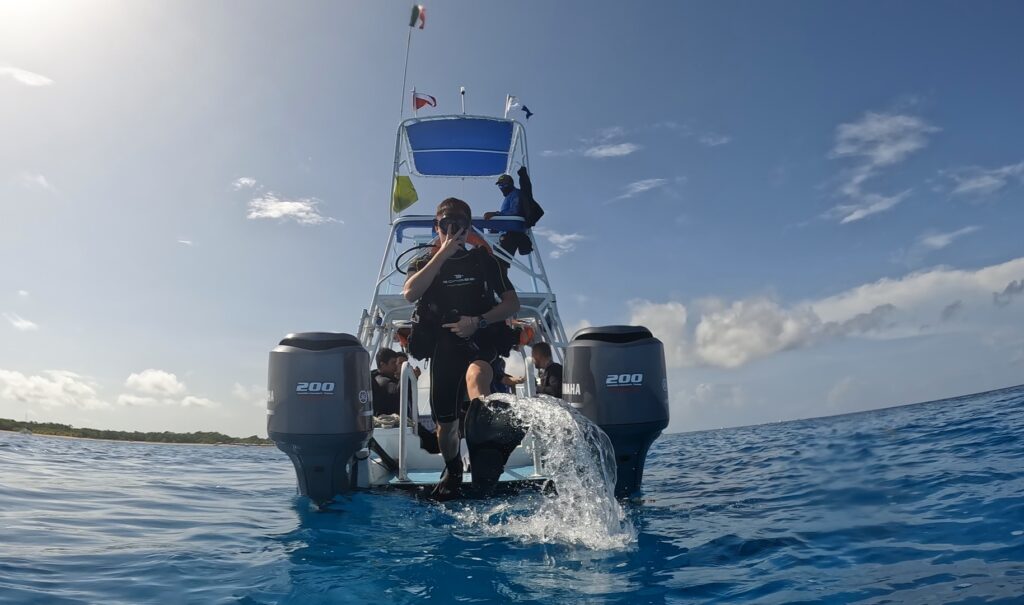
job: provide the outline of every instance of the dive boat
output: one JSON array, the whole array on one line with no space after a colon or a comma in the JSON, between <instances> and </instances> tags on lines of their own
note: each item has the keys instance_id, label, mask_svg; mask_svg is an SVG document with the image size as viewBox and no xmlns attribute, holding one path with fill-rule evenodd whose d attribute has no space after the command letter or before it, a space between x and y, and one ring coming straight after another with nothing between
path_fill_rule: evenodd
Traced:
<instances>
[{"instance_id":1,"label":"dive boat","mask_svg":"<svg viewBox=\"0 0 1024 605\"><path fill-rule=\"evenodd\" d=\"M408 362L400 370L400 412L393 427L374 420L370 364L381 347L405 348L415 306L401 295L408 264L435 241L433 204L424 215L408 211L417 196L412 178L493 179L529 166L525 128L514 119L460 114L410 118L400 123L396 139L389 218L389 234L369 306L363 311L355 334L323 332L289 334L270 352L268 388L268 435L295 465L299 493L322 505L338 494L357 489L405 489L427 491L438 483L444 466L442 456L422 447L419 435L430 427L428 372L419 380ZM587 327L568 340L536 237L521 217L498 216L487 220L477 217L472 222L475 234L508 268L522 308L512 321L525 336L520 344L550 343L554 360L563 364L563 399L609 435L614 450L617 478L614 492L621 498L639 493L648 448L668 424L668 395L663 344L640 326ZM544 482L544 453L529 432L508 458L499 482L504 488ZM525 232L534 248L529 255L510 255L498 245L499 232ZM536 396L535 373L531 358L518 348L527 372L518 396Z\"/></svg>"}]
</instances>

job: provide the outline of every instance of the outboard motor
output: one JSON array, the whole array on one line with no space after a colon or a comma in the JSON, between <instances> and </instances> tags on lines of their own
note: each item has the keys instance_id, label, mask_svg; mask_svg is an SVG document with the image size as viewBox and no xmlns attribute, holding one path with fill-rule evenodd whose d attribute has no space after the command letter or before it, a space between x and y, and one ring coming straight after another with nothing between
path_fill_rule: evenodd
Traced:
<instances>
[{"instance_id":1,"label":"outboard motor","mask_svg":"<svg viewBox=\"0 0 1024 605\"><path fill-rule=\"evenodd\" d=\"M294 464L300 493L307 496L319 505L329 502L336 494L349 490L355 480L353 456L365 447L372 430L372 408L369 355L356 338L348 334L314 332L287 335L270 353L269 364L268 433L279 449L286 453Z\"/></svg>"},{"instance_id":2,"label":"outboard motor","mask_svg":"<svg viewBox=\"0 0 1024 605\"><path fill-rule=\"evenodd\" d=\"M577 332L567 348L563 374L563 398L601 428L609 437L613 445L617 464L616 497L635 496L640 490L645 461L649 447L668 425L669 415L666 369L663 344L646 328L638 326L605 326L584 328Z\"/></svg>"}]
</instances>

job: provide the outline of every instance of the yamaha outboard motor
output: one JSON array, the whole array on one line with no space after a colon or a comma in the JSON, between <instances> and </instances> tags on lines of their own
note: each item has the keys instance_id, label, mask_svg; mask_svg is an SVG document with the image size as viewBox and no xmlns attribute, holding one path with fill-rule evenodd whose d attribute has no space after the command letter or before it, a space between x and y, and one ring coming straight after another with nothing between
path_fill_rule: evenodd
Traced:
<instances>
[{"instance_id":1,"label":"yamaha outboard motor","mask_svg":"<svg viewBox=\"0 0 1024 605\"><path fill-rule=\"evenodd\" d=\"M640 490L645 461L649 447L668 425L669 415L666 369L663 344L646 328L637 326L605 326L585 328L578 331L567 348L563 376L563 398L601 428L609 437L613 445L617 464L616 497L635 496Z\"/></svg>"},{"instance_id":2,"label":"yamaha outboard motor","mask_svg":"<svg viewBox=\"0 0 1024 605\"><path fill-rule=\"evenodd\" d=\"M348 334L312 332L287 335L270 353L269 366L268 433L279 449L286 453L293 462L297 475L299 491L320 505L330 501L337 494L349 490L355 479L353 456L365 447L372 430L372 408L369 355L356 338Z\"/></svg>"}]
</instances>

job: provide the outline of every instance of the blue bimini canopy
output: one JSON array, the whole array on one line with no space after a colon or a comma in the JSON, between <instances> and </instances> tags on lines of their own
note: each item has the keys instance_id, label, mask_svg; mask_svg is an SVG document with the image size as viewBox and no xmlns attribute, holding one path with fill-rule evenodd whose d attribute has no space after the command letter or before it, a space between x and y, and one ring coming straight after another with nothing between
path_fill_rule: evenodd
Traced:
<instances>
[{"instance_id":1,"label":"blue bimini canopy","mask_svg":"<svg viewBox=\"0 0 1024 605\"><path fill-rule=\"evenodd\" d=\"M442 117L408 120L402 126L408 146L411 173L422 176L468 177L485 177L501 175L508 169L510 158L514 153L519 133L513 120L471 116L446 116Z\"/></svg>"}]
</instances>

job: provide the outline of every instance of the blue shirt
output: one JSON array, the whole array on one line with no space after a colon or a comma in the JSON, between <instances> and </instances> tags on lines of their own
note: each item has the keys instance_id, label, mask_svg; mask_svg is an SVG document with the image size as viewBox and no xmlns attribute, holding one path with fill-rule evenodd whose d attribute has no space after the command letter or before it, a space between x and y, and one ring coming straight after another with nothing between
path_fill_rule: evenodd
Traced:
<instances>
[{"instance_id":1,"label":"blue shirt","mask_svg":"<svg viewBox=\"0 0 1024 605\"><path fill-rule=\"evenodd\" d=\"M522 209L520 201L520 193L518 189L513 189L509 194L505 196L498 214L504 216L515 216L524 217L523 209Z\"/></svg>"}]
</instances>

